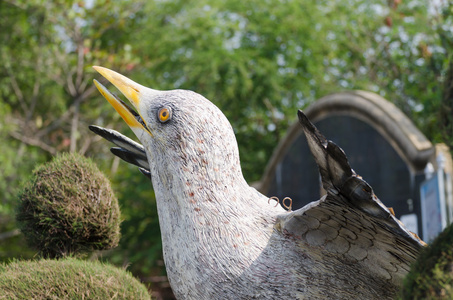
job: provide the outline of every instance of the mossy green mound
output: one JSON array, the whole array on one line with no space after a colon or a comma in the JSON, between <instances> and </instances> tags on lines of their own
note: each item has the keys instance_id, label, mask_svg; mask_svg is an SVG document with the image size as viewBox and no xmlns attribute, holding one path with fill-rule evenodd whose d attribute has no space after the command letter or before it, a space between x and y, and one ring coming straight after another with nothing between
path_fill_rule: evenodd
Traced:
<instances>
[{"instance_id":1,"label":"mossy green mound","mask_svg":"<svg viewBox=\"0 0 453 300\"><path fill-rule=\"evenodd\" d=\"M112 190L109 181L91 160L76 154L64 154L58 156L48 163L37 167L33 172L33 176L26 184L20 195L20 201L16 217L20 228L24 234L30 246L37 249L42 256L53 258L82 253L87 251L108 249L117 246L119 239L120 212L117 199Z\"/></svg>"},{"instance_id":2,"label":"mossy green mound","mask_svg":"<svg viewBox=\"0 0 453 300\"><path fill-rule=\"evenodd\" d=\"M63 258L65 259L53 260L45 259L34 261L17 261L6 264L0 264L0 299L103 299L150 299L150 296L145 286L136 279L127 271L105 264L95 261L85 261L72 258Z\"/></svg>"},{"instance_id":3,"label":"mossy green mound","mask_svg":"<svg viewBox=\"0 0 453 300\"><path fill-rule=\"evenodd\" d=\"M404 283L401 294L401 299L453 299L453 224L448 227L425 249L422 252L406 277Z\"/></svg>"}]
</instances>

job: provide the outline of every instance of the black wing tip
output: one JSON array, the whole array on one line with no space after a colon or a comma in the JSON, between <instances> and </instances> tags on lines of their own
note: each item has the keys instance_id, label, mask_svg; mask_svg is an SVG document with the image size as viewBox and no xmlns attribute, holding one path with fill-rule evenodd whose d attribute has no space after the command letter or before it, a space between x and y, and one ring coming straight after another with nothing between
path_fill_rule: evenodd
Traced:
<instances>
[{"instance_id":1,"label":"black wing tip","mask_svg":"<svg viewBox=\"0 0 453 300\"><path fill-rule=\"evenodd\" d=\"M120 157L121 158L119 155L120 155L127 152L128 151L124 149L119 147L114 147L110 148L111 153L115 155Z\"/></svg>"},{"instance_id":2,"label":"black wing tip","mask_svg":"<svg viewBox=\"0 0 453 300\"><path fill-rule=\"evenodd\" d=\"M125 161L125 162L141 167L140 164L138 164L136 155L132 152L130 152L130 151L120 147L113 147L111 148L110 149L111 153Z\"/></svg>"},{"instance_id":3,"label":"black wing tip","mask_svg":"<svg viewBox=\"0 0 453 300\"><path fill-rule=\"evenodd\" d=\"M139 171L144 175L150 180L151 180L151 175L150 171L147 170L143 168L139 167Z\"/></svg>"},{"instance_id":4,"label":"black wing tip","mask_svg":"<svg viewBox=\"0 0 453 300\"><path fill-rule=\"evenodd\" d=\"M114 147L110 148L111 153L128 163L138 166L141 173L151 180L151 175L150 171L143 167L147 161L146 155L143 149L140 149L131 139L131 141L126 137L118 133L113 130L107 129L100 126L94 125L89 125L88 128L93 132L98 135L115 144L121 147ZM133 149L128 149L122 148L123 144L118 144L118 140L121 141L131 147Z\"/></svg>"},{"instance_id":5,"label":"black wing tip","mask_svg":"<svg viewBox=\"0 0 453 300\"><path fill-rule=\"evenodd\" d=\"M94 133L102 137L107 140L111 141L111 136L110 138L111 133L109 133L108 129L105 128L100 126L94 125L89 125L88 128Z\"/></svg>"},{"instance_id":6,"label":"black wing tip","mask_svg":"<svg viewBox=\"0 0 453 300\"><path fill-rule=\"evenodd\" d=\"M329 156L328 157L334 160L336 165L337 164L347 177L351 177L351 176L355 175L355 173L352 169L349 163L349 161L346 154L343 149L331 141L328 141L326 150Z\"/></svg>"},{"instance_id":7,"label":"black wing tip","mask_svg":"<svg viewBox=\"0 0 453 300\"><path fill-rule=\"evenodd\" d=\"M324 189L329 192L334 192L332 188L337 190L340 193L344 192L345 184L351 176L355 176L355 173L352 169L345 153L340 147L333 142L327 139L316 127L301 110L298 110L299 123L301 124L312 154L319 168L323 184Z\"/></svg>"},{"instance_id":8,"label":"black wing tip","mask_svg":"<svg viewBox=\"0 0 453 300\"><path fill-rule=\"evenodd\" d=\"M114 137L111 131L109 131L109 129L95 125L91 125L90 124L89 129L97 135L113 143L115 143L114 141Z\"/></svg>"},{"instance_id":9,"label":"black wing tip","mask_svg":"<svg viewBox=\"0 0 453 300\"><path fill-rule=\"evenodd\" d=\"M148 163L147 159L135 153L123 148L119 147L113 147L111 148L110 149L111 153L128 163L146 169L148 169Z\"/></svg>"},{"instance_id":10,"label":"black wing tip","mask_svg":"<svg viewBox=\"0 0 453 300\"><path fill-rule=\"evenodd\" d=\"M314 126L305 114L304 114L302 110L298 110L297 114L298 114L299 123L304 127L310 129L314 128Z\"/></svg>"},{"instance_id":11,"label":"black wing tip","mask_svg":"<svg viewBox=\"0 0 453 300\"><path fill-rule=\"evenodd\" d=\"M89 125L88 128L93 132L97 134L99 134L99 133L104 131L104 128L101 127L96 125Z\"/></svg>"},{"instance_id":12,"label":"black wing tip","mask_svg":"<svg viewBox=\"0 0 453 300\"><path fill-rule=\"evenodd\" d=\"M303 112L302 110L298 110L298 116L299 122L303 129L306 136L309 134L313 136L313 137L316 141L318 143L325 148L327 147L327 142L328 142L326 138L316 127Z\"/></svg>"}]
</instances>

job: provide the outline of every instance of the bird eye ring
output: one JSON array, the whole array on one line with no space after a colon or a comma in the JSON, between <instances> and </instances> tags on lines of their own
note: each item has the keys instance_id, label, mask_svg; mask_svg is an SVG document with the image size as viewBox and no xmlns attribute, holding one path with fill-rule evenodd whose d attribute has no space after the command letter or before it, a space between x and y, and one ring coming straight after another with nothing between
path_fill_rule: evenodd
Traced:
<instances>
[{"instance_id":1,"label":"bird eye ring","mask_svg":"<svg viewBox=\"0 0 453 300\"><path fill-rule=\"evenodd\" d=\"M169 108L163 107L165 108L161 108L158 112L158 118L161 123L164 123L170 120L171 118L171 110Z\"/></svg>"}]
</instances>

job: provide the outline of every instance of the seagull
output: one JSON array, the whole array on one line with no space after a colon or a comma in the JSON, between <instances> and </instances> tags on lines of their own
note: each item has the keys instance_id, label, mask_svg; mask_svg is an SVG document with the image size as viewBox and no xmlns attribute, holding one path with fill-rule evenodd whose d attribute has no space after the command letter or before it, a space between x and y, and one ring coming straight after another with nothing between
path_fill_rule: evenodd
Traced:
<instances>
[{"instance_id":1,"label":"seagull","mask_svg":"<svg viewBox=\"0 0 453 300\"><path fill-rule=\"evenodd\" d=\"M141 172L151 179L156 197L165 266L170 284L177 299L394 299L403 280L424 244L417 236L411 233L377 197L370 186L352 170L343 150L323 136L299 109L297 116L319 169L326 196L292 212L270 202L270 198L248 185L242 173L237 142L231 125L219 108L202 96L192 91L184 90L159 91L145 87L120 74L106 68L95 66L95 70L116 87L132 104L132 108L95 79L94 83L100 92L117 111L139 139L138 143L115 131L97 126L90 126L91 130L115 144L112 152L126 161L138 166Z\"/></svg>"}]
</instances>

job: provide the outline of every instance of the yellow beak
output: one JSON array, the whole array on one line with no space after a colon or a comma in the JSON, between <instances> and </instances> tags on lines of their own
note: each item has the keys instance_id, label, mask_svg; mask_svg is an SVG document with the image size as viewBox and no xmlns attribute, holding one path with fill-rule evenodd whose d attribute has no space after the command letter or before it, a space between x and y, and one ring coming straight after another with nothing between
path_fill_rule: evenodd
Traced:
<instances>
[{"instance_id":1,"label":"yellow beak","mask_svg":"<svg viewBox=\"0 0 453 300\"><path fill-rule=\"evenodd\" d=\"M108 91L108 89L96 80L93 81L97 88L107 101L111 104L137 136L140 137L140 133L144 130L152 136L150 131L143 118L141 117L139 108L140 100L140 90L144 88L144 87L122 75L109 69L97 66L92 67L119 89L139 112L137 113L120 99Z\"/></svg>"}]
</instances>

